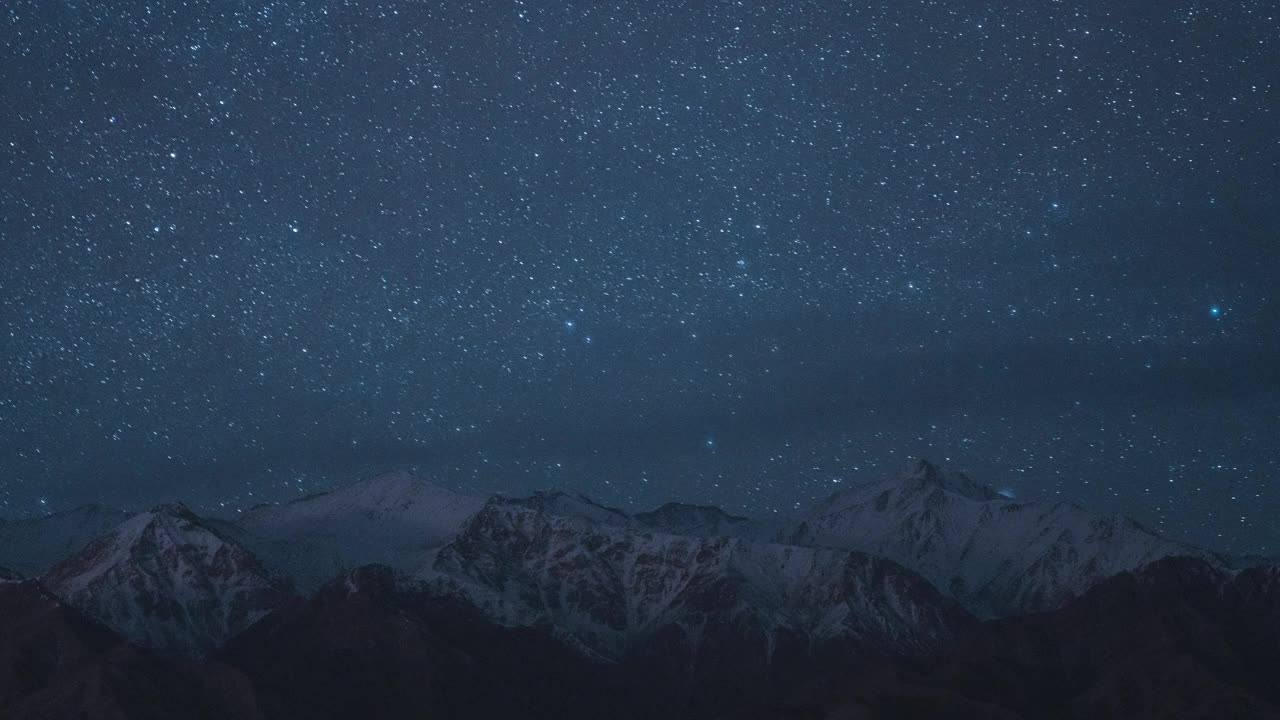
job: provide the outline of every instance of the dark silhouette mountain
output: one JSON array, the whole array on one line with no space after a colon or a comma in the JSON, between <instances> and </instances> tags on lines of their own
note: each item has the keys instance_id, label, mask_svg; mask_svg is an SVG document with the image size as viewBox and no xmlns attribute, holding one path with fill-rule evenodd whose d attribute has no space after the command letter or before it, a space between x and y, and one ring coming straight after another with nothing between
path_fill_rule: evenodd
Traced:
<instances>
[{"instance_id":1,"label":"dark silhouette mountain","mask_svg":"<svg viewBox=\"0 0 1280 720\"><path fill-rule=\"evenodd\" d=\"M160 658L134 647L102 625L61 602L35 581L0 584L0 716L11 720L81 718L166 720L177 717L214 720L257 720L263 716L257 711L251 685L236 671L217 663Z\"/></svg>"},{"instance_id":2,"label":"dark silhouette mountain","mask_svg":"<svg viewBox=\"0 0 1280 720\"><path fill-rule=\"evenodd\" d=\"M1105 720L1125 718L1280 718L1280 571L1275 567L1256 567L1234 575L1196 558L1170 558L1105 581L1058 611L984 623L937 656L921 661L883 659L849 671L817 677L783 709L771 708L761 716L807 718L951 717Z\"/></svg>"},{"instance_id":3,"label":"dark silhouette mountain","mask_svg":"<svg viewBox=\"0 0 1280 720\"><path fill-rule=\"evenodd\" d=\"M249 676L266 717L283 720L438 717L621 718L653 717L642 708L640 695L625 693L625 678L614 666L591 661L538 629L495 626L475 608L400 585L386 566L365 566L326 584L311 600L294 604L255 626L228 645L220 657Z\"/></svg>"}]
</instances>

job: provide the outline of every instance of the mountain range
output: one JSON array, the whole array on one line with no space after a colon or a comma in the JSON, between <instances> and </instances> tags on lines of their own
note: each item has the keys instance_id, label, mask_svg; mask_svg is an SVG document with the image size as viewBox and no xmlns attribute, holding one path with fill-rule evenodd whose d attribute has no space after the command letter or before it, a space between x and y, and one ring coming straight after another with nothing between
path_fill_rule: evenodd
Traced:
<instances>
[{"instance_id":1,"label":"mountain range","mask_svg":"<svg viewBox=\"0 0 1280 720\"><path fill-rule=\"evenodd\" d=\"M1123 516L1095 514L1069 503L1015 502L964 475L919 460L898 475L844 489L796 520L758 520L677 502L635 515L563 492L476 498L437 486L407 471L386 473L292 503L259 506L233 519L206 518L175 502L132 515L95 507L0 525L0 717L162 717L189 696L208 717L890 717L1280 717L1273 677L1280 677L1280 568L1237 561L1165 538Z\"/></svg>"}]
</instances>

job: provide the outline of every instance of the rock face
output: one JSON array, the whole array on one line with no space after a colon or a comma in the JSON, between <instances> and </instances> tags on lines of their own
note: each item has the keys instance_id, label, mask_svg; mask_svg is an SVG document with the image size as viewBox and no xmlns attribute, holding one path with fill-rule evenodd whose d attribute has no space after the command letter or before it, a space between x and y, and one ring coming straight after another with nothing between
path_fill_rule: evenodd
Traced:
<instances>
[{"instance_id":1,"label":"rock face","mask_svg":"<svg viewBox=\"0 0 1280 720\"><path fill-rule=\"evenodd\" d=\"M0 564L8 567L26 577L37 577L43 575L54 565L103 535L128 518L128 513L95 505L89 505L43 517L0 522Z\"/></svg>"},{"instance_id":2,"label":"rock face","mask_svg":"<svg viewBox=\"0 0 1280 720\"><path fill-rule=\"evenodd\" d=\"M921 460L900 477L856 487L835 495L813 511L791 535L792 542L847 548L890 559L915 571L979 616L998 617L1024 614L1057 608L1103 579L1171 556L1193 556L1216 562L1208 552L1167 540L1123 516L1093 514L1069 503L1017 503L959 473L947 472Z\"/></svg>"},{"instance_id":3,"label":"rock face","mask_svg":"<svg viewBox=\"0 0 1280 720\"><path fill-rule=\"evenodd\" d=\"M172 653L195 655L209 651L256 622L284 599L285 593L250 552L219 533L182 505L163 505L130 518L103 537L54 567L44 580L47 587L60 598L141 647Z\"/></svg>"},{"instance_id":4,"label":"rock face","mask_svg":"<svg viewBox=\"0 0 1280 720\"><path fill-rule=\"evenodd\" d=\"M415 570L429 561L431 551L451 540L466 519L482 507L484 499L461 495L426 481L404 470L372 477L349 486L282 505L261 506L238 518L230 532L259 556L274 572L291 577L300 589L309 593L345 570L372 563L385 564L403 572Z\"/></svg>"},{"instance_id":5,"label":"rock face","mask_svg":"<svg viewBox=\"0 0 1280 720\"><path fill-rule=\"evenodd\" d=\"M439 587L456 590L503 625L549 626L570 642L599 657L618 661L653 641L676 646L696 662L702 647L731 641L738 644L739 656L767 666L778 650L835 643L852 650L914 654L929 650L968 622L970 617L920 578L893 563L842 550L789 546L725 537L704 537L639 531L577 516L553 515L526 503L499 499L492 500L468 522L457 539L440 551L429 580Z\"/></svg>"}]
</instances>

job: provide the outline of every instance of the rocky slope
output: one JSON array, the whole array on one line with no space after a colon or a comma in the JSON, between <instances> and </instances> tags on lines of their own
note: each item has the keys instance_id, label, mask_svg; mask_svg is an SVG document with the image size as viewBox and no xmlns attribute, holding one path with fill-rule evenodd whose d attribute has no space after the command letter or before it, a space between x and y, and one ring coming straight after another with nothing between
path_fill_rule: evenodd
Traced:
<instances>
[{"instance_id":1,"label":"rocky slope","mask_svg":"<svg viewBox=\"0 0 1280 720\"><path fill-rule=\"evenodd\" d=\"M659 635L695 655L711 635L726 634L746 641L742 649L767 665L780 643L803 644L840 643L851 649L914 653L925 652L970 620L967 615L912 573L895 564L848 551L754 542L745 539L647 532L575 516L558 515L524 502L495 498L468 522L457 539L441 550L427 579L438 587L456 590L502 624L524 626L547 625L589 652L616 661Z\"/></svg>"},{"instance_id":2,"label":"rocky slope","mask_svg":"<svg viewBox=\"0 0 1280 720\"><path fill-rule=\"evenodd\" d=\"M1124 516L1090 513L1071 503L1015 502L961 474L945 471L922 460L899 477L858 486L833 496L810 513L788 539L799 544L841 547L887 558L914 570L976 614L989 617L1013 616L1056 608L1104 579L1166 557L1190 556L1218 562L1210 553L1165 539Z\"/></svg>"},{"instance_id":3,"label":"rocky slope","mask_svg":"<svg viewBox=\"0 0 1280 720\"><path fill-rule=\"evenodd\" d=\"M250 552L225 537L182 505L164 505L134 516L55 567L44 579L45 585L60 598L142 647L182 654L199 654L211 650L258 621L285 598L284 592Z\"/></svg>"}]
</instances>

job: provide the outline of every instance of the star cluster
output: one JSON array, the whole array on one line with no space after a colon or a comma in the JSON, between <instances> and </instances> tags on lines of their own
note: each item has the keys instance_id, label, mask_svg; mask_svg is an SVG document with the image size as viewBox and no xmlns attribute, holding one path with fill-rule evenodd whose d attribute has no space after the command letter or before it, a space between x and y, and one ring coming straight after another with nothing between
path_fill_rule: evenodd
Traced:
<instances>
[{"instance_id":1,"label":"star cluster","mask_svg":"<svg viewBox=\"0 0 1280 720\"><path fill-rule=\"evenodd\" d=\"M790 512L918 454L960 466L1020 499L1059 497L1130 514L1175 536L1234 552L1277 552L1280 537L1280 306L1273 286L1280 275L1280 10L1268 2L1127 4L1038 0L1026 3L484 2L305 0L13 0L0 9L0 241L0 504L15 515L94 501L123 506L178 496L226 512L315 490L381 465L411 463L459 488L512 492L555 485L628 506L677 498L751 513Z\"/></svg>"}]
</instances>

